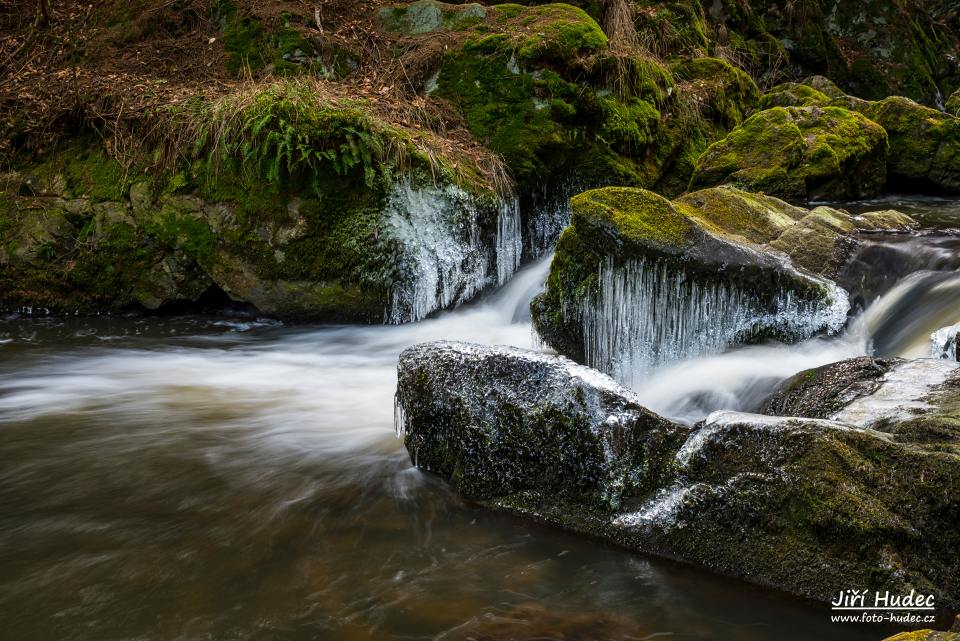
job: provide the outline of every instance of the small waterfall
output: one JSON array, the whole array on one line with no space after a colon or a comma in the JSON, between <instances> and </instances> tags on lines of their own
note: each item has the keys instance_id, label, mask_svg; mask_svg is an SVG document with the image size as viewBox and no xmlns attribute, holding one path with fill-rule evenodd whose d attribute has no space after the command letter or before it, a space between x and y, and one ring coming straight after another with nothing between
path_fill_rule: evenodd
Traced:
<instances>
[{"instance_id":1,"label":"small waterfall","mask_svg":"<svg viewBox=\"0 0 960 641\"><path fill-rule=\"evenodd\" d=\"M828 280L822 283L831 291L825 301L803 301L788 291L779 292L771 308L750 294L732 285L723 283L701 283L689 278L687 274L660 261L634 260L615 268L609 259L599 267L599 291L572 311L578 314L582 323L587 364L610 374L629 386L653 368L664 364L721 352L729 346L743 342L762 330L772 330L798 340L807 338L822 330L837 331L844 325L849 306L845 292Z\"/></svg>"},{"instance_id":2,"label":"small waterfall","mask_svg":"<svg viewBox=\"0 0 960 641\"><path fill-rule=\"evenodd\" d=\"M563 230L570 224L572 215L570 197L596 186L576 176L570 176L567 180L543 183L530 194L529 213L524 234L526 249L533 258L538 258L552 251Z\"/></svg>"},{"instance_id":3,"label":"small waterfall","mask_svg":"<svg viewBox=\"0 0 960 641\"><path fill-rule=\"evenodd\" d=\"M384 321L393 324L418 321L435 311L467 302L490 284L503 284L515 273L520 263L522 244L519 206L515 198L496 204L496 240L491 239L480 224L489 217L490 205L456 186L416 186L408 179L397 184L386 203L387 226L396 242L404 249L400 267L404 275L391 291L391 304Z\"/></svg>"}]
</instances>

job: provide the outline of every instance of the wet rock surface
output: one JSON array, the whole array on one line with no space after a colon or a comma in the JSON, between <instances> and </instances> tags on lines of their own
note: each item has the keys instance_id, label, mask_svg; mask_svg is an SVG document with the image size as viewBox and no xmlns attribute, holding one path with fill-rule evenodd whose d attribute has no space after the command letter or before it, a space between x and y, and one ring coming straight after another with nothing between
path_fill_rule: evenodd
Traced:
<instances>
[{"instance_id":1,"label":"wet rock surface","mask_svg":"<svg viewBox=\"0 0 960 641\"><path fill-rule=\"evenodd\" d=\"M933 415L901 415L896 401L884 397L884 376L911 362L878 362L863 358L817 375L821 386L836 385L842 389L824 399L812 397L814 384L797 386L793 398L781 398L778 406L834 418L781 417L718 411L691 429L657 417L636 404L631 393L567 360L517 350L450 343L417 345L400 356L398 406L407 448L415 464L449 479L462 493L484 504L604 538L630 548L695 563L714 571L824 601L852 582L872 588L936 593L939 608L957 608L960 592L951 578L960 570L954 551L960 540L955 524L960 512L960 457L956 452L957 434L940 433L937 441L917 438L919 421L932 421ZM953 414L959 395L955 364L943 381L928 386L923 398L943 421ZM880 418L861 428L850 417L850 408L872 396L881 407ZM575 466L565 457L577 451Z\"/></svg>"},{"instance_id":2,"label":"wet rock surface","mask_svg":"<svg viewBox=\"0 0 960 641\"><path fill-rule=\"evenodd\" d=\"M657 454L674 450L682 442L687 430L642 408L632 394L607 376L566 359L513 348L489 347L465 343L437 342L414 346L401 353L397 394L398 428L404 435L405 446L418 466L450 479L461 493L472 499L485 500L519 494L571 501L585 509L612 509L658 485L665 471L660 464L668 460Z\"/></svg>"}]
</instances>

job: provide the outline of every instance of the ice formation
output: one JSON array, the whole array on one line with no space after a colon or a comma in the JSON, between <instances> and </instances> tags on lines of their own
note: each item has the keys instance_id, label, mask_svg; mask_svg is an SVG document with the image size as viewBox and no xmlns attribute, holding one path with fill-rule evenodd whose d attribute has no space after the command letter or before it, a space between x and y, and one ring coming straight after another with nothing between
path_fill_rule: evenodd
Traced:
<instances>
[{"instance_id":1,"label":"ice formation","mask_svg":"<svg viewBox=\"0 0 960 641\"><path fill-rule=\"evenodd\" d=\"M501 201L497 208L497 238L492 244L483 232L481 222L487 204L457 186L415 186L407 179L395 185L387 203L387 227L391 236L403 248L400 268L404 275L391 291L391 302L385 321L396 324L421 320L434 311L457 305L469 300L487 286L506 282L516 271L520 262L522 244L519 205L514 197Z\"/></svg>"}]
</instances>

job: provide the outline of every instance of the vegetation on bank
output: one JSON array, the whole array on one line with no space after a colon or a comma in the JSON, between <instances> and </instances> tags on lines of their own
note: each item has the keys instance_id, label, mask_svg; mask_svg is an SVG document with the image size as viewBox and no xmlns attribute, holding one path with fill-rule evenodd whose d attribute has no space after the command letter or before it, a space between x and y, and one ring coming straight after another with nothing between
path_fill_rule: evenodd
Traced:
<instances>
[{"instance_id":1,"label":"vegetation on bank","mask_svg":"<svg viewBox=\"0 0 960 641\"><path fill-rule=\"evenodd\" d=\"M726 182L792 199L861 197L909 181L945 191L959 190L956 119L897 97L875 103L850 97L830 82L799 81L807 71L829 71L842 86L855 87L854 75L838 70L832 52L851 35L835 22L847 6L822 0L804 21L779 19L777 2L721 3L632 1L495 4L333 2L314 12L289 1L187 0L164 4L110 1L89 8L69 1L36 16L0 15L12 36L0 42L13 74L0 90L6 173L0 226L9 231L3 244L0 296L4 306L96 311L196 300L212 289L276 313L380 321L392 287L406 278L403 252L385 229L390 190L403 181L462 190L481 205L449 213L454 228L466 210L475 211L486 242L494 243L498 207L518 196L525 226L535 226L537 193L611 185L642 187L672 198L692 189ZM957 84L950 68L931 67L924 55L956 48L949 15L906 5L881 12L890 25L912 20L910 29L877 29L881 41L916 40L889 55L861 50L866 64L898 70L900 52L922 50L923 77L947 92ZM910 95L927 100L929 91L910 88ZM760 91L783 78L796 81Z\"/></svg>"}]
</instances>

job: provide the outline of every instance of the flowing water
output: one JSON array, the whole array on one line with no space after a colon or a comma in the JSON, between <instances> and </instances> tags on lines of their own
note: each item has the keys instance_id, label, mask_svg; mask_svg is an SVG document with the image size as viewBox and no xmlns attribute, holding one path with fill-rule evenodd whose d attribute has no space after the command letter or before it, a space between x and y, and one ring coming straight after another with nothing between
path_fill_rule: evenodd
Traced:
<instances>
[{"instance_id":1,"label":"flowing water","mask_svg":"<svg viewBox=\"0 0 960 641\"><path fill-rule=\"evenodd\" d=\"M336 641L402 639L561 639L876 640L887 630L830 624L825 607L672 563L638 555L466 504L438 480L414 470L392 428L396 357L410 343L440 338L533 347L527 303L543 282L547 261L523 269L500 291L475 304L412 325L368 327L289 327L269 320L203 317L66 319L8 317L0 322L0 638L16 641L71 640L315 639ZM892 322L889 315L924 317L944 274L920 275L879 302L845 337L793 346L756 346L665 368L636 386L655 407L691 421L708 410L749 405L751 394L800 369L863 351L881 335L894 346L915 344L931 322ZM895 312L905 295L914 302Z\"/></svg>"}]
</instances>

